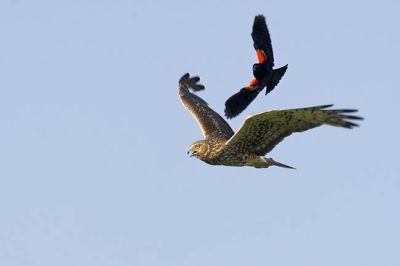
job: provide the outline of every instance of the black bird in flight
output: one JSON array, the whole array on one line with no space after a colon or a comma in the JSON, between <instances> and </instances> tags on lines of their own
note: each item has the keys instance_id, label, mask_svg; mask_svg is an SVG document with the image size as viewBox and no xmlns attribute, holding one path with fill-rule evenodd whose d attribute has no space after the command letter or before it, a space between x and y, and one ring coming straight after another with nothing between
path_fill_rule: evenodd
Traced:
<instances>
[{"instance_id":1,"label":"black bird in flight","mask_svg":"<svg viewBox=\"0 0 400 266\"><path fill-rule=\"evenodd\" d=\"M253 72L254 78L247 86L243 88L237 93L231 96L225 103L225 115L227 118L231 118L235 117L245 110L250 103L254 100L261 90L262 91L266 86L266 95L273 90L287 70L287 65L277 69L273 69L274 63L274 59L271 40L264 16L258 14L255 18L251 34L259 63L253 64Z\"/></svg>"}]
</instances>

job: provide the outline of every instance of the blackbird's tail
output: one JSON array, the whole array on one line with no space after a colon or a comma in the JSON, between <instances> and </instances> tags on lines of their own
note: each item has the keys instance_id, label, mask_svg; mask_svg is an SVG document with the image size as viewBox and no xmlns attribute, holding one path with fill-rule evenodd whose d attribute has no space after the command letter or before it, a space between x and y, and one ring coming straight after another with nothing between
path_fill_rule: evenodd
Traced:
<instances>
[{"instance_id":1,"label":"blackbird's tail","mask_svg":"<svg viewBox=\"0 0 400 266\"><path fill-rule=\"evenodd\" d=\"M266 94L267 94L272 91L279 82L285 73L288 67L288 65L283 66L283 67L276 69L273 70L271 77L267 83Z\"/></svg>"},{"instance_id":2,"label":"blackbird's tail","mask_svg":"<svg viewBox=\"0 0 400 266\"><path fill-rule=\"evenodd\" d=\"M254 100L262 89L263 87L251 91L245 88L243 88L237 93L233 95L229 98L227 100L225 103L225 116L230 119L235 117L240 114L243 110L245 110L250 103Z\"/></svg>"}]
</instances>

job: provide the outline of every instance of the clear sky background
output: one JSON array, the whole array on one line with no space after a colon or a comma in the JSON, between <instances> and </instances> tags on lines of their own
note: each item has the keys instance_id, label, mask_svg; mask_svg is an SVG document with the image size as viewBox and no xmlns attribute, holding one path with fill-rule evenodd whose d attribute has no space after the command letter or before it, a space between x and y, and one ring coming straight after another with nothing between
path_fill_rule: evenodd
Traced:
<instances>
[{"instance_id":1,"label":"clear sky background","mask_svg":"<svg viewBox=\"0 0 400 266\"><path fill-rule=\"evenodd\" d=\"M118 0L88 1L0 0L0 266L83 265L193 266L216 265L334 266L400 265L400 228L399 121L400 2L393 0L371 1L212 1L138 1ZM266 16L273 42L276 66L289 65L289 69L277 88L266 97L261 94L243 114L229 122L235 131L249 114L269 109L301 107L334 103L337 108L358 108L365 118L360 128L350 130L326 126L289 137L268 155L279 161L294 166L298 170L215 167L186 156L189 144L203 137L196 122L181 104L177 95L178 80L186 71L200 76L207 89L199 94L218 112L222 114L225 99L251 80L251 65L256 61L250 34L254 16L260 13Z\"/></svg>"}]
</instances>

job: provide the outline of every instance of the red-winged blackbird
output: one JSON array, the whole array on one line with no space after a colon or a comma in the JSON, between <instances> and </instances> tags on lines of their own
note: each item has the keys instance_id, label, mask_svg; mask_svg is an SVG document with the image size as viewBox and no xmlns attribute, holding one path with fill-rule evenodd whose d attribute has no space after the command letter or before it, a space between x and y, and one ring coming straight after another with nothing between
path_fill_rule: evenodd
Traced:
<instances>
[{"instance_id":1,"label":"red-winged blackbird","mask_svg":"<svg viewBox=\"0 0 400 266\"><path fill-rule=\"evenodd\" d=\"M253 65L253 74L255 78L245 87L243 88L237 93L231 96L225 103L225 116L228 118L232 118L238 115L247 108L248 105L254 100L261 90L263 90L266 86L266 94L273 90L287 70L287 65L277 69L273 69L274 61L273 52L269 33L264 16L258 14L255 18L251 34L259 63Z\"/></svg>"}]
</instances>

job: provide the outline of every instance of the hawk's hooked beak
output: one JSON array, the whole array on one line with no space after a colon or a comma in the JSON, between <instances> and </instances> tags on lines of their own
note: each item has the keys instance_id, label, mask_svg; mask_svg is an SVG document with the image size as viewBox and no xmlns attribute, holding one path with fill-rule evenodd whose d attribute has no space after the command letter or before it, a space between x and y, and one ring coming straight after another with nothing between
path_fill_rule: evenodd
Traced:
<instances>
[{"instance_id":1,"label":"hawk's hooked beak","mask_svg":"<svg viewBox=\"0 0 400 266\"><path fill-rule=\"evenodd\" d=\"M190 151L187 151L187 154L191 157L193 157L195 154Z\"/></svg>"}]
</instances>

